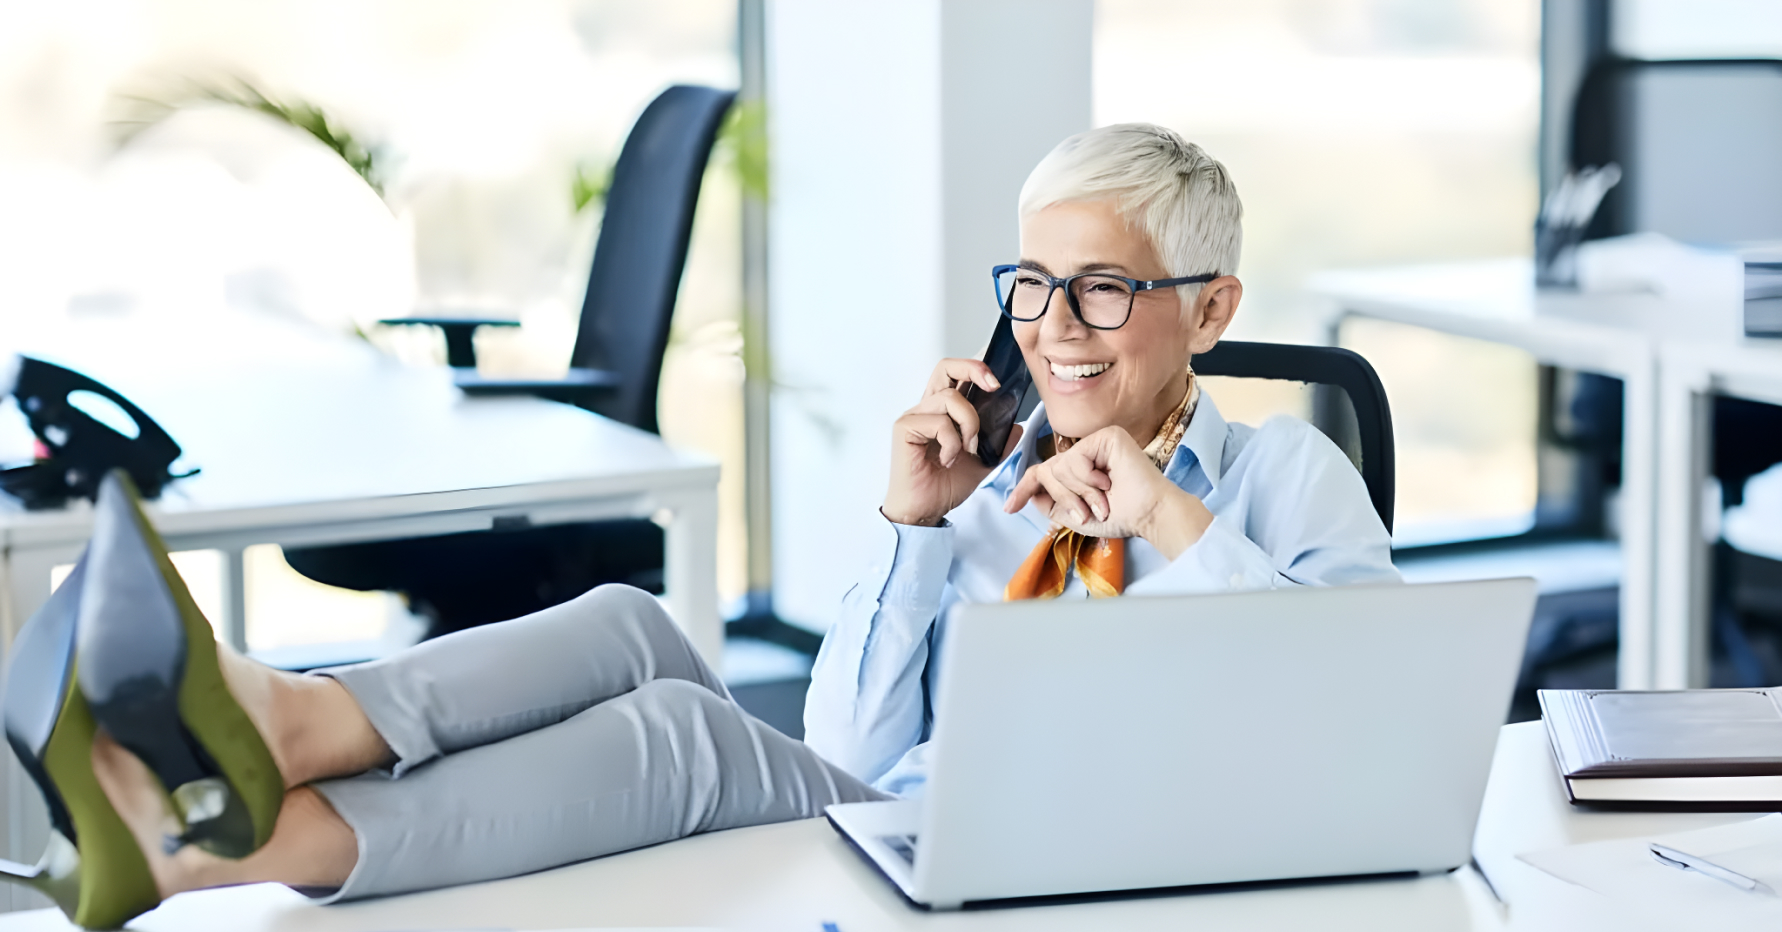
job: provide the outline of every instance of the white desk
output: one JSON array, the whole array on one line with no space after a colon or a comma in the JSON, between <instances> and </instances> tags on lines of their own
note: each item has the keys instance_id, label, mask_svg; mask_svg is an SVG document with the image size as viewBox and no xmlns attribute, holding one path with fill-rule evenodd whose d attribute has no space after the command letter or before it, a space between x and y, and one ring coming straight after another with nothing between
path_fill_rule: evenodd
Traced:
<instances>
[{"instance_id":1,"label":"white desk","mask_svg":"<svg viewBox=\"0 0 1782 932\"><path fill-rule=\"evenodd\" d=\"M1517 858L1518 854L1561 846L1614 839L1668 834L1759 818L1762 813L1615 813L1578 810L1567 802L1540 722L1527 722L1503 727L1475 839L1475 859L1507 905L1512 928L1574 931L1666 928L1595 893L1557 879Z\"/></svg>"},{"instance_id":2,"label":"white desk","mask_svg":"<svg viewBox=\"0 0 1782 932\"><path fill-rule=\"evenodd\" d=\"M1104 902L932 914L911 908L820 819L703 835L521 878L340 906L318 907L280 886L257 886L179 896L131 925L145 932L365 932L373 930L496 928L537 929L614 926L689 926L817 932L827 920L846 932L901 930L1131 930L1416 930L1420 932L1515 929L1570 930L1651 928L1596 894L1567 884L1514 859L1517 853L1563 844L1689 829L1754 817L1746 815L1641 815L1576 813L1563 801L1538 722L1504 728L1476 841L1477 858L1508 906L1501 904L1473 869L1425 878L1206 893ZM0 932L67 930L60 913L51 909L0 917Z\"/></svg>"},{"instance_id":3,"label":"white desk","mask_svg":"<svg viewBox=\"0 0 1782 932\"><path fill-rule=\"evenodd\" d=\"M232 557L226 627L238 644L242 630L241 549L251 544L316 545L484 530L495 520L521 518L540 525L623 517L655 517L667 523L665 580L669 609L707 659L718 666L724 637L715 588L718 465L708 458L669 449L660 438L570 406L529 398L467 399L451 385L448 372L400 365L358 342L244 314L207 321L197 334L176 339L152 324L124 319L74 323L10 341L9 351L26 351L82 371L124 394L169 431L201 474L174 483L147 509L172 550L219 548ZM91 507L83 502L61 511L25 512L8 498L0 506L0 631L6 644L49 593L51 567L74 562L91 532ZM34 861L46 826L39 799L14 762L5 775L7 857Z\"/></svg>"},{"instance_id":4,"label":"white desk","mask_svg":"<svg viewBox=\"0 0 1782 932\"><path fill-rule=\"evenodd\" d=\"M1665 320L1667 306L1655 296L1642 294L1603 296L1535 292L1529 260L1514 259L1393 269L1320 273L1309 282L1310 291L1325 300L1331 330L1346 316L1355 315L1398 322L1521 348L1543 363L1604 374L1624 380L1621 547L1623 563L1619 618L1618 684L1624 688L1650 688L1660 683L1656 670L1672 663L1679 646L1655 641L1654 582L1656 537L1659 532L1651 507L1657 485L1657 370L1652 330Z\"/></svg>"},{"instance_id":5,"label":"white desk","mask_svg":"<svg viewBox=\"0 0 1782 932\"><path fill-rule=\"evenodd\" d=\"M1544 363L1612 375L1625 380L1621 545L1623 557L1618 685L1624 688L1679 688L1707 685L1709 553L1700 531L1710 436L1710 395L1725 394L1782 405L1782 341L1744 339L1737 335L1735 296L1705 285L1701 294L1670 301L1648 293L1590 294L1535 292L1528 259L1508 259L1406 268L1322 273L1309 287L1326 302L1332 328L1347 314L1384 319L1523 348Z\"/></svg>"}]
</instances>

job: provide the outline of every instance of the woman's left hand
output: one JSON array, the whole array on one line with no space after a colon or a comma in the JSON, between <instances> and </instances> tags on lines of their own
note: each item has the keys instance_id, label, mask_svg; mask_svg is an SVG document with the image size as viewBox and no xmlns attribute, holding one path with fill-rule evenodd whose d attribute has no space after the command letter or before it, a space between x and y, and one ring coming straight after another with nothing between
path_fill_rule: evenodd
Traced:
<instances>
[{"instance_id":1,"label":"woman's left hand","mask_svg":"<svg viewBox=\"0 0 1782 932\"><path fill-rule=\"evenodd\" d=\"M1214 518L1199 499L1167 480L1124 429L1112 425L1079 440L1066 451L1028 469L1010 495L1004 511L1016 513L1031 501L1054 522L1089 536L1108 538L1142 537L1171 561L1199 539Z\"/></svg>"}]
</instances>

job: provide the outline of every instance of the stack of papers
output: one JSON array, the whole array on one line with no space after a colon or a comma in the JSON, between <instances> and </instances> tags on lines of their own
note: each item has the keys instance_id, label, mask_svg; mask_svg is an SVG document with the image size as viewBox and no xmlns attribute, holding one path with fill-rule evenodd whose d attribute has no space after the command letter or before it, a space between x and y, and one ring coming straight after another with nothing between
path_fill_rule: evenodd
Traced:
<instances>
[{"instance_id":1,"label":"stack of papers","mask_svg":"<svg viewBox=\"0 0 1782 932\"><path fill-rule=\"evenodd\" d=\"M1774 814L1746 822L1683 833L1590 843L1521 854L1518 858L1552 875L1610 898L1622 907L1681 929L1711 929L1723 932L1782 930L1782 814ZM1765 889L1749 890L1693 870L1681 870L1664 865L1650 853L1653 842L1683 852L1762 884Z\"/></svg>"}]
</instances>

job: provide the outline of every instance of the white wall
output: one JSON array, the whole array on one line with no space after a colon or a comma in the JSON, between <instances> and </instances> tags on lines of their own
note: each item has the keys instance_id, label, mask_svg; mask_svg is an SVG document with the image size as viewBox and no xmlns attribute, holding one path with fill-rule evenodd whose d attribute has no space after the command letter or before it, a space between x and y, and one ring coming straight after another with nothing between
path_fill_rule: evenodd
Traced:
<instances>
[{"instance_id":1,"label":"white wall","mask_svg":"<svg viewBox=\"0 0 1782 932\"><path fill-rule=\"evenodd\" d=\"M943 350L949 356L981 355L998 315L989 270L993 265L1016 261L1018 244L1016 210L1018 194L1029 172L1061 139L1091 127L1091 53L1094 3L1089 0L950 0L942 8L941 121L944 300Z\"/></svg>"},{"instance_id":2,"label":"white wall","mask_svg":"<svg viewBox=\"0 0 1782 932\"><path fill-rule=\"evenodd\" d=\"M1015 198L1028 171L1058 140L1089 128L1093 0L914 0L892 4L847 0L778 0L768 8L768 95L772 142L770 354L776 384L772 417L775 608L787 621L826 630L840 597L859 571L861 542L873 528L885 487L891 421L915 400L939 357L979 353L995 319L988 268L1016 257Z\"/></svg>"}]
</instances>

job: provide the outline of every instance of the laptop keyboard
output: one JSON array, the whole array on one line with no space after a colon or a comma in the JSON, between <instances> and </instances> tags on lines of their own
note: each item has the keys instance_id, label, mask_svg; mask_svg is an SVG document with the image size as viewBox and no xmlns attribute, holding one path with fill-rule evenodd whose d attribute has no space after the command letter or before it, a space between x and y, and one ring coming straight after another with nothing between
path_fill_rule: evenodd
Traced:
<instances>
[{"instance_id":1,"label":"laptop keyboard","mask_svg":"<svg viewBox=\"0 0 1782 932\"><path fill-rule=\"evenodd\" d=\"M918 839L916 835L887 835L880 838L889 848L913 868L916 847Z\"/></svg>"}]
</instances>

